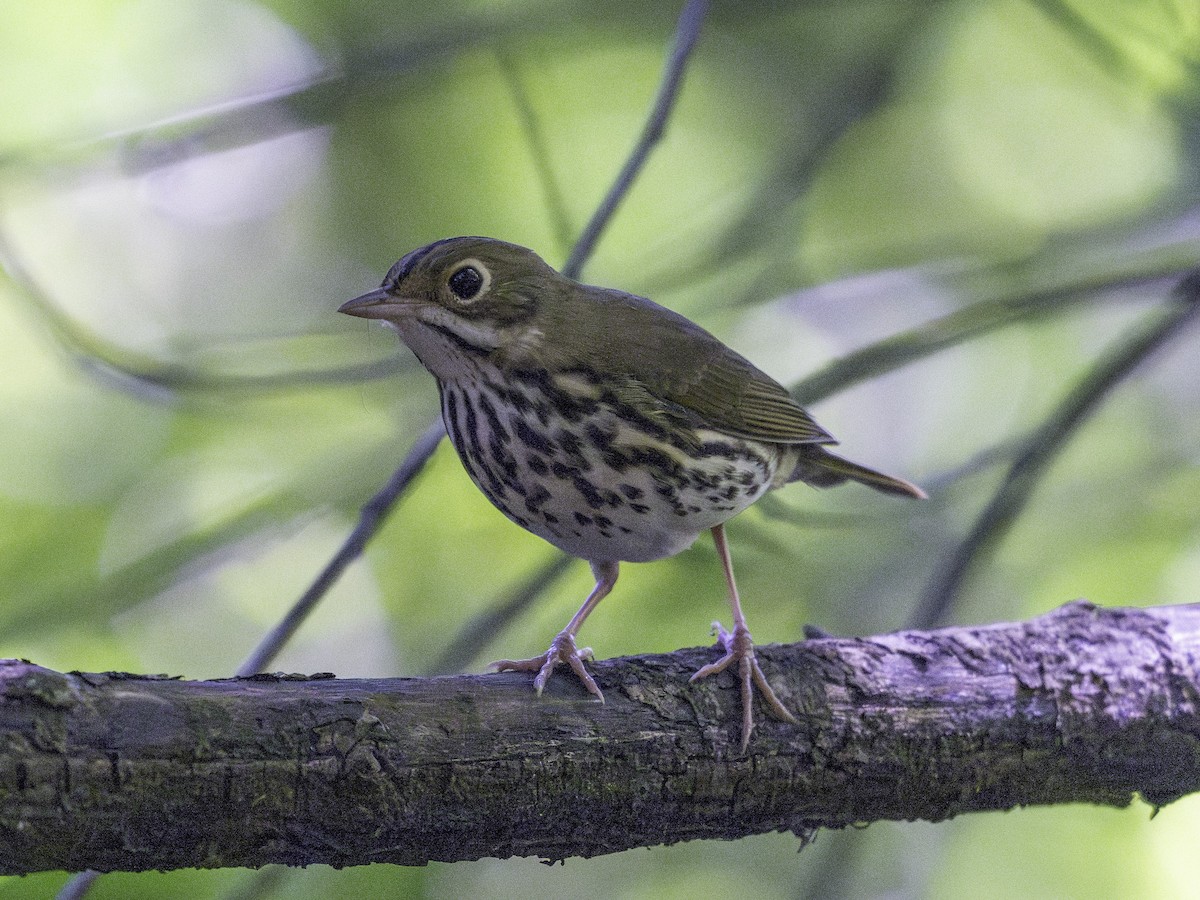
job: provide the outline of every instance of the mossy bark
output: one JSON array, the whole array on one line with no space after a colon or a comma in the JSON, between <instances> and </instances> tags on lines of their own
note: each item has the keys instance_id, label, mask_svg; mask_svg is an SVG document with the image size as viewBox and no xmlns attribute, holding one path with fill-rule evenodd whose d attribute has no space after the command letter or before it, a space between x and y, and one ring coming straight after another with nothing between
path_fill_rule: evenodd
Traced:
<instances>
[{"instance_id":1,"label":"mossy bark","mask_svg":"<svg viewBox=\"0 0 1200 900\"><path fill-rule=\"evenodd\" d=\"M0 664L0 872L167 869L193 867L421 862L530 855L554 860L698 838L732 838L779 829L806 835L813 829L880 820L941 820L964 812L1071 802L1126 805L1137 792L1157 806L1200 788L1200 606L1103 610L1079 602L1027 623L806 642L760 648L761 662L781 698L800 717L799 727L760 717L748 754L739 753L739 701L730 675L689 686L687 676L714 655L706 649L602 661L593 666L608 703L597 704L569 677L556 677L542 698L532 696L528 678L516 674L367 680L280 676L201 682L119 674L60 674L18 660Z\"/></svg>"}]
</instances>

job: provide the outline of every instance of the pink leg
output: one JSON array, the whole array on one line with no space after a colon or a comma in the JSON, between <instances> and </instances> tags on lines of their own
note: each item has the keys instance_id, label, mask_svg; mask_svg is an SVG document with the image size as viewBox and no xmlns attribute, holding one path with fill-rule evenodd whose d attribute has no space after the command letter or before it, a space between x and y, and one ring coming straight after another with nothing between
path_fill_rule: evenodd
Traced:
<instances>
[{"instance_id":1,"label":"pink leg","mask_svg":"<svg viewBox=\"0 0 1200 900\"><path fill-rule=\"evenodd\" d=\"M593 658L592 648L576 649L575 636L587 617L603 598L610 593L618 578L619 562L590 562L596 582L592 591L564 629L557 634L547 652L537 657L519 660L498 660L490 665L500 671L537 671L534 683L536 693L540 695L554 670L561 661L567 663L587 689L604 703L603 693L584 665L584 660Z\"/></svg>"},{"instance_id":2,"label":"pink leg","mask_svg":"<svg viewBox=\"0 0 1200 900\"><path fill-rule=\"evenodd\" d=\"M742 610L733 572L731 559L725 537L723 525L718 525L710 529L724 570L732 612L733 630L729 633L716 621L713 626L726 654L715 662L704 666L691 677L691 682L720 672L737 662L743 711L742 748L743 752L747 749L753 726L752 700L754 687L758 688L770 713L778 719L795 724L799 721L780 701L766 679L755 657L753 642Z\"/></svg>"}]
</instances>

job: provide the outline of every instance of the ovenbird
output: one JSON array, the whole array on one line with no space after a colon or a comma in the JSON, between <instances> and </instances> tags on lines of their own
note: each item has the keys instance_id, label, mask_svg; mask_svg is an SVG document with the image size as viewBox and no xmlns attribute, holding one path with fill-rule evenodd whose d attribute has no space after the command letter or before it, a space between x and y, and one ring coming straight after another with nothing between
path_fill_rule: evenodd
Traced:
<instances>
[{"instance_id":1,"label":"ovenbird","mask_svg":"<svg viewBox=\"0 0 1200 900\"><path fill-rule=\"evenodd\" d=\"M467 473L488 499L512 521L591 565L596 586L544 654L530 659L497 661L499 670L532 671L539 695L557 665L565 662L597 699L604 695L584 664L592 650L577 648L575 638L585 619L615 585L620 561L649 561L672 556L689 547L703 530L711 530L724 570L734 627L728 632L714 622L725 655L694 673L693 681L736 665L741 690L743 751L753 728L752 695L756 686L774 717L796 722L767 681L757 661L736 587L722 524L770 490L797 480L822 488L852 480L889 494L924 497L915 485L840 458L824 448L835 441L772 379L695 323L645 298L579 283L560 274L529 249L487 238L458 236L410 252L390 269L380 288L341 305L340 312L388 323L438 381L444 425Z\"/></svg>"}]
</instances>

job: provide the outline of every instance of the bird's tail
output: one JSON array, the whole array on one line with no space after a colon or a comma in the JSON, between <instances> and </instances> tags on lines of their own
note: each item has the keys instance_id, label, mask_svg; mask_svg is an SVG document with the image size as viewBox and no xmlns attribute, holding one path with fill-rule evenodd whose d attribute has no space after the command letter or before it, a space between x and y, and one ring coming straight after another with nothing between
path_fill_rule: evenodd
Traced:
<instances>
[{"instance_id":1,"label":"bird's tail","mask_svg":"<svg viewBox=\"0 0 1200 900\"><path fill-rule=\"evenodd\" d=\"M801 481L816 487L833 487L851 480L860 483L880 492L924 500L928 496L922 489L905 480L891 476L850 461L829 452L816 444L800 445L801 455L787 482Z\"/></svg>"}]
</instances>

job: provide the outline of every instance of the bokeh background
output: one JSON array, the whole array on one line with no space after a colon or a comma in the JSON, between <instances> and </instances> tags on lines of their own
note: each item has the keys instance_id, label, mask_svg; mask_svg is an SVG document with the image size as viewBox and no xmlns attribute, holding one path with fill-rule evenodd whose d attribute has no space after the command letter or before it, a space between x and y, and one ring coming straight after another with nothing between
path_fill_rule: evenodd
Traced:
<instances>
[{"instance_id":1,"label":"bokeh background","mask_svg":"<svg viewBox=\"0 0 1200 900\"><path fill-rule=\"evenodd\" d=\"M166 672L196 678L229 675L331 555L438 408L433 381L385 331L334 314L340 302L373 287L400 254L437 238L474 232L525 244L559 266L635 142L655 92L680 4L632 2L331 2L327 0L0 0L0 653L60 669ZM934 496L922 505L886 499L859 488L780 491L736 520L729 532L750 624L760 642L797 640L806 622L845 635L896 629L913 620L943 563L998 488L1015 453L1079 380L1159 306L1200 255L1197 177L1200 11L1195 3L1106 0L714 3L664 139L587 263L585 280L641 293L695 318L800 394L851 457L921 482ZM823 834L801 854L790 835L642 850L547 868L534 859L397 867L113 875L98 881L93 897L508 897L604 895L615 897L1200 897L1195 866L1200 803L1188 798L1163 809L1053 808ZM1107 606L1200 601L1200 331L1181 334L1110 392L1045 473L1014 526L972 568L944 621L985 622L1034 616L1082 595ZM463 630L556 560L554 549L510 524L474 489L444 443L360 562L337 585L272 668L372 676L426 673ZM707 541L671 561L629 566L582 636L602 657L706 644L708 622L726 613L719 566ZM478 671L491 658L539 653L591 586L586 566L576 562L459 665ZM66 875L0 880L0 897L47 897ZM853 353L890 338L895 360L865 374Z\"/></svg>"}]
</instances>

